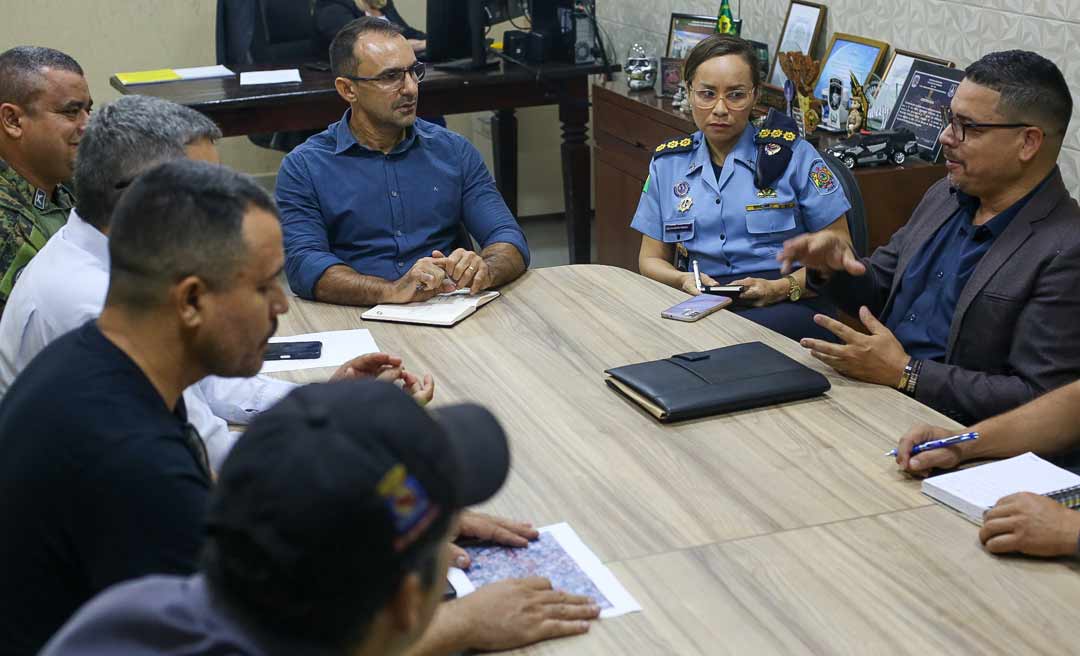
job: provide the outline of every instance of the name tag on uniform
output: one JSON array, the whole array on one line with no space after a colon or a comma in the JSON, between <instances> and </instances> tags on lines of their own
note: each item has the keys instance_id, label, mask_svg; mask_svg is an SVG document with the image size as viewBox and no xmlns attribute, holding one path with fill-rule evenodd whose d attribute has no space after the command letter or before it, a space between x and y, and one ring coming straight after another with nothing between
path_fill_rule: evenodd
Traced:
<instances>
[{"instance_id":1,"label":"name tag on uniform","mask_svg":"<svg viewBox=\"0 0 1080 656\"><path fill-rule=\"evenodd\" d=\"M796 207L797 203L793 201L789 202L783 203L772 203L757 205L747 205L745 208L746 211L756 211L778 209L790 209Z\"/></svg>"},{"instance_id":2,"label":"name tag on uniform","mask_svg":"<svg viewBox=\"0 0 1080 656\"><path fill-rule=\"evenodd\" d=\"M689 231L693 226L693 221L689 222L677 222L667 223L663 226L666 233L676 233Z\"/></svg>"}]
</instances>

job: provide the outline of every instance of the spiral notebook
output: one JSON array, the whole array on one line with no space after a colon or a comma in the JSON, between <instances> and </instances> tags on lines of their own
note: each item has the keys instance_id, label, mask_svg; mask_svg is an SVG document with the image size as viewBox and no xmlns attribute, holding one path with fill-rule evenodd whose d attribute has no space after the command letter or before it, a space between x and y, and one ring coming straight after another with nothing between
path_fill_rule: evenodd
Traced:
<instances>
[{"instance_id":1,"label":"spiral notebook","mask_svg":"<svg viewBox=\"0 0 1080 656\"><path fill-rule=\"evenodd\" d=\"M1020 492L1028 492L1049 496L1066 505L1071 498L1080 501L1080 477L1029 452L1019 456L926 479L922 482L922 493L958 511L967 519L981 526L983 514L997 503L998 499Z\"/></svg>"}]
</instances>

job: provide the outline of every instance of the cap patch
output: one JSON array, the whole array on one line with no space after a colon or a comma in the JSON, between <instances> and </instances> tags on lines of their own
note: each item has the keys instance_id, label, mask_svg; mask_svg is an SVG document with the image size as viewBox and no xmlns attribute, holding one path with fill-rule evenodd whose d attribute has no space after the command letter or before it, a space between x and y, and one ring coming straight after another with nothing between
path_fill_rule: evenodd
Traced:
<instances>
[{"instance_id":1,"label":"cap patch","mask_svg":"<svg viewBox=\"0 0 1080 656\"><path fill-rule=\"evenodd\" d=\"M822 159L817 159L813 163L810 169L809 176L810 180L817 189L820 195L827 195L836 191L838 184L834 174Z\"/></svg>"},{"instance_id":2,"label":"cap patch","mask_svg":"<svg viewBox=\"0 0 1080 656\"><path fill-rule=\"evenodd\" d=\"M400 551L413 542L434 519L437 514L437 507L433 507L424 488L413 476L409 475L404 465L397 464L386 473L376 487L377 494L382 497L393 520L395 532L398 536L394 543L394 551Z\"/></svg>"}]
</instances>

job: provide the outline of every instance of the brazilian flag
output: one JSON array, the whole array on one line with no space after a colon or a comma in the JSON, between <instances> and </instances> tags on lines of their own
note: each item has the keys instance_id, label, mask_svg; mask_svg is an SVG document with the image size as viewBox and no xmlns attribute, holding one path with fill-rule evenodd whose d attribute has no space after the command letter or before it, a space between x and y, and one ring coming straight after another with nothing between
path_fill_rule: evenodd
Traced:
<instances>
[{"instance_id":1,"label":"brazilian flag","mask_svg":"<svg viewBox=\"0 0 1080 656\"><path fill-rule=\"evenodd\" d=\"M729 0L722 0L721 7L717 19L716 32L720 34L729 34L738 37L733 20L733 16Z\"/></svg>"}]
</instances>

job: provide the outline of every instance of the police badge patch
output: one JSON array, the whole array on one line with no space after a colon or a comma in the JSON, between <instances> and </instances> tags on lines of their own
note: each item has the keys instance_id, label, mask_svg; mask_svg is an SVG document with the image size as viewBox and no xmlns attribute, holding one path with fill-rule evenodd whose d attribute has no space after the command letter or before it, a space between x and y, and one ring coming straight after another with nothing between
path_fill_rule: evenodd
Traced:
<instances>
[{"instance_id":1,"label":"police badge patch","mask_svg":"<svg viewBox=\"0 0 1080 656\"><path fill-rule=\"evenodd\" d=\"M691 188L689 182L684 180L685 181L681 181L674 186L673 192L676 197L681 198L687 196Z\"/></svg>"},{"instance_id":2,"label":"police badge patch","mask_svg":"<svg viewBox=\"0 0 1080 656\"><path fill-rule=\"evenodd\" d=\"M764 146L764 150L767 155L770 156L774 155L780 152L782 148L780 145L773 143L769 143Z\"/></svg>"},{"instance_id":3,"label":"police badge patch","mask_svg":"<svg viewBox=\"0 0 1080 656\"><path fill-rule=\"evenodd\" d=\"M839 185L833 173L822 159L817 159L812 164L809 174L810 180L817 189L820 195L827 195L835 192Z\"/></svg>"}]
</instances>

